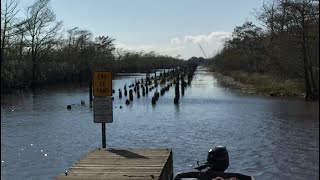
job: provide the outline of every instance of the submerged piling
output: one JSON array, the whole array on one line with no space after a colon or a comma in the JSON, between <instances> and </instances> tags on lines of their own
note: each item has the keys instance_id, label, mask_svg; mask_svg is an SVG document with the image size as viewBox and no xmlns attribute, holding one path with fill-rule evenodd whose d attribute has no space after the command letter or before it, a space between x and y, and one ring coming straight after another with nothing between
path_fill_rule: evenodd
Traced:
<instances>
[{"instance_id":1,"label":"submerged piling","mask_svg":"<svg viewBox=\"0 0 320 180\"><path fill-rule=\"evenodd\" d=\"M142 87L142 96L145 96L145 89L146 88Z\"/></svg>"},{"instance_id":2,"label":"submerged piling","mask_svg":"<svg viewBox=\"0 0 320 180\"><path fill-rule=\"evenodd\" d=\"M185 77L181 76L181 93L183 97L184 95L184 91L185 85L184 78Z\"/></svg>"},{"instance_id":3,"label":"submerged piling","mask_svg":"<svg viewBox=\"0 0 320 180\"><path fill-rule=\"evenodd\" d=\"M177 75L175 87L175 96L177 99L178 101L180 97L179 86L179 72Z\"/></svg>"},{"instance_id":4,"label":"submerged piling","mask_svg":"<svg viewBox=\"0 0 320 180\"><path fill-rule=\"evenodd\" d=\"M126 85L124 87L124 96L127 96L127 92Z\"/></svg>"},{"instance_id":5,"label":"submerged piling","mask_svg":"<svg viewBox=\"0 0 320 180\"><path fill-rule=\"evenodd\" d=\"M125 105L129 105L130 103L131 102L127 99L125 103L127 104Z\"/></svg>"},{"instance_id":6,"label":"submerged piling","mask_svg":"<svg viewBox=\"0 0 320 180\"><path fill-rule=\"evenodd\" d=\"M129 100L132 101L133 101L133 92L131 88L129 91Z\"/></svg>"},{"instance_id":7,"label":"submerged piling","mask_svg":"<svg viewBox=\"0 0 320 180\"><path fill-rule=\"evenodd\" d=\"M120 88L119 90L119 97L121 100L122 97L122 93Z\"/></svg>"},{"instance_id":8,"label":"submerged piling","mask_svg":"<svg viewBox=\"0 0 320 180\"><path fill-rule=\"evenodd\" d=\"M176 96L174 99L174 104L178 104L179 102L179 100Z\"/></svg>"},{"instance_id":9,"label":"submerged piling","mask_svg":"<svg viewBox=\"0 0 320 180\"><path fill-rule=\"evenodd\" d=\"M153 96L151 102L154 106L156 103L156 98L157 97Z\"/></svg>"}]
</instances>

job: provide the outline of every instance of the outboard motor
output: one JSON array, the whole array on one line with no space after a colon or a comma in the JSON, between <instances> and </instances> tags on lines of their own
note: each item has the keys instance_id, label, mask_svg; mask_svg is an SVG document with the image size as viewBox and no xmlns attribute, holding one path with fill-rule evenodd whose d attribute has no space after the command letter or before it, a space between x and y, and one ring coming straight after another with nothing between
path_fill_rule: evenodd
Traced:
<instances>
[{"instance_id":1,"label":"outboard motor","mask_svg":"<svg viewBox=\"0 0 320 180\"><path fill-rule=\"evenodd\" d=\"M174 180L211 180L216 178L219 179L229 179L231 178L239 180L254 180L254 178L253 177L237 173L225 173L224 171L228 168L229 164L229 157L228 152L225 146L217 146L209 150L207 158L207 162L202 165L195 168L200 172L193 172L179 173L175 176ZM204 172L200 171L204 169L208 169Z\"/></svg>"},{"instance_id":2,"label":"outboard motor","mask_svg":"<svg viewBox=\"0 0 320 180\"><path fill-rule=\"evenodd\" d=\"M211 149L209 150L207 158L207 168L208 166L209 170L214 171L223 172L228 168L229 164L229 157L228 152L225 146L218 146Z\"/></svg>"}]
</instances>

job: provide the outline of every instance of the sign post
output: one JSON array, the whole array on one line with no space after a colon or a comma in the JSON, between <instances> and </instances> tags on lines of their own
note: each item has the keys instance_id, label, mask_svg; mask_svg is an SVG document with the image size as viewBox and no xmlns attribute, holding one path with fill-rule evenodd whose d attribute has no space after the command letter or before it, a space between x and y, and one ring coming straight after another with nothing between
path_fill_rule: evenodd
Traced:
<instances>
[{"instance_id":1,"label":"sign post","mask_svg":"<svg viewBox=\"0 0 320 180\"><path fill-rule=\"evenodd\" d=\"M102 148L106 148L106 128L105 123L112 123L113 121L113 112L112 91L112 72L110 71L96 71L94 72L93 73L93 94L94 98L93 103L93 109L94 123L101 123L102 125Z\"/></svg>"}]
</instances>

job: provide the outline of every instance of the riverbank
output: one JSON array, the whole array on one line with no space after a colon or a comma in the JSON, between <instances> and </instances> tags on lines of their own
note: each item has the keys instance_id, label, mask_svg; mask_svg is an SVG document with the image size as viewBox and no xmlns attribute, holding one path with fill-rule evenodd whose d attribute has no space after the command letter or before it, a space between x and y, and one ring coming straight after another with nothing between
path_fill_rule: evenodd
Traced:
<instances>
[{"instance_id":1,"label":"riverbank","mask_svg":"<svg viewBox=\"0 0 320 180\"><path fill-rule=\"evenodd\" d=\"M276 96L281 97L279 96L294 97L304 97L303 88L303 82L299 81L287 80L283 80L275 78L269 75L264 75L256 73L249 73L238 71L234 71L226 73L221 73L214 70L214 75L218 80L219 83L226 87L229 87L241 91L242 93L253 94L258 94L266 96Z\"/></svg>"},{"instance_id":2,"label":"riverbank","mask_svg":"<svg viewBox=\"0 0 320 180\"><path fill-rule=\"evenodd\" d=\"M35 85L34 89L39 89L47 87L56 87L72 85L77 85L87 87L89 86L89 78L84 76L82 79L78 78L67 79L58 81L49 81L38 83ZM16 85L18 86L9 87L4 84L1 85L1 93L4 94L16 92L16 93L28 91L32 91L31 84L31 82L27 82L29 83L22 84ZM146 73L145 71L141 71L137 72L128 71L126 72L114 72L112 75L113 78L130 75L131 74L142 74ZM154 76L154 71L149 75Z\"/></svg>"}]
</instances>

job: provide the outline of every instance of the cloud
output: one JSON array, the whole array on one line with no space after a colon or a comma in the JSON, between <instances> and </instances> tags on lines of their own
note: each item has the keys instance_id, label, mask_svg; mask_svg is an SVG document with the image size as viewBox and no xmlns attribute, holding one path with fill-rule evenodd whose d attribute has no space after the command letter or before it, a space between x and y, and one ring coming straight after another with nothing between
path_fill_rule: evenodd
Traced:
<instances>
[{"instance_id":1,"label":"cloud","mask_svg":"<svg viewBox=\"0 0 320 180\"><path fill-rule=\"evenodd\" d=\"M170 41L171 44L174 44L179 45L181 42L179 38L172 38Z\"/></svg>"},{"instance_id":2,"label":"cloud","mask_svg":"<svg viewBox=\"0 0 320 180\"><path fill-rule=\"evenodd\" d=\"M191 36L189 35L184 37L185 41L190 41L194 43L208 43L213 42L219 40L219 41L230 36L230 33L228 32L213 32L208 35L201 35Z\"/></svg>"},{"instance_id":3,"label":"cloud","mask_svg":"<svg viewBox=\"0 0 320 180\"><path fill-rule=\"evenodd\" d=\"M200 45L204 51L207 57L212 57L222 48L224 40L232 36L230 32L211 32L210 34L192 35L186 35L182 37L174 37L169 40L168 39L168 43L160 44L134 44L118 43L115 45L119 48L122 48L126 50L141 51L149 52L150 51L154 51L161 54L175 57L179 55L184 59L188 59L193 56L200 57L205 57L201 50L199 46Z\"/></svg>"}]
</instances>

